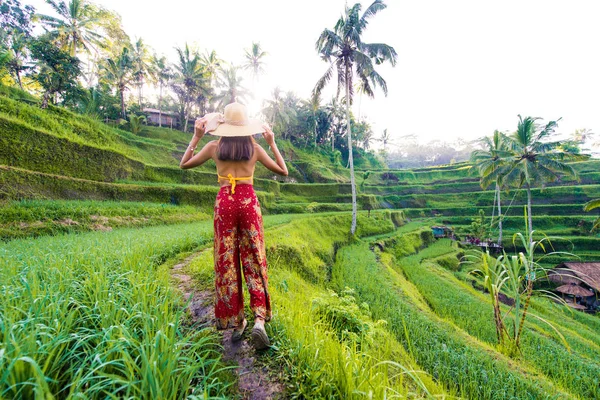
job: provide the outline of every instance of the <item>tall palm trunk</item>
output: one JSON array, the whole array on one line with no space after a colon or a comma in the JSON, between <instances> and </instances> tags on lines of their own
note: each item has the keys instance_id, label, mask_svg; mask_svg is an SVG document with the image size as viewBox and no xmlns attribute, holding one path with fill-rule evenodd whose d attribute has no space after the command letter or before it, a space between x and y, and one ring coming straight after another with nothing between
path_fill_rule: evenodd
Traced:
<instances>
[{"instance_id":1,"label":"tall palm trunk","mask_svg":"<svg viewBox=\"0 0 600 400\"><path fill-rule=\"evenodd\" d=\"M124 88L120 86L119 91L121 106L121 115L123 119L126 119L126 112L124 100Z\"/></svg>"},{"instance_id":2,"label":"tall palm trunk","mask_svg":"<svg viewBox=\"0 0 600 400\"><path fill-rule=\"evenodd\" d=\"M497 181L496 182L496 190L497 198L498 210L498 214L499 224L498 222L499 232L498 245L502 245L503 235L502 216L501 203L500 192L500 188Z\"/></svg>"},{"instance_id":3,"label":"tall palm trunk","mask_svg":"<svg viewBox=\"0 0 600 400\"><path fill-rule=\"evenodd\" d=\"M162 127L162 82L159 86L159 100L158 104L159 112L159 127Z\"/></svg>"},{"instance_id":4,"label":"tall palm trunk","mask_svg":"<svg viewBox=\"0 0 600 400\"><path fill-rule=\"evenodd\" d=\"M50 94L47 90L43 95L41 107L42 109L46 109L47 108L49 103Z\"/></svg>"},{"instance_id":5,"label":"tall palm trunk","mask_svg":"<svg viewBox=\"0 0 600 400\"><path fill-rule=\"evenodd\" d=\"M314 126L314 146L316 149L317 145L317 125L316 114L317 113L313 112Z\"/></svg>"},{"instance_id":6,"label":"tall palm trunk","mask_svg":"<svg viewBox=\"0 0 600 400\"><path fill-rule=\"evenodd\" d=\"M350 174L352 193L352 214L351 235L354 235L356 230L357 216L357 206L356 191L354 171L353 157L352 150L352 140L350 118L349 84L349 79L348 77L351 72L347 65L346 70L346 111L347 125L348 147L348 158L350 170Z\"/></svg>"},{"instance_id":7,"label":"tall palm trunk","mask_svg":"<svg viewBox=\"0 0 600 400\"><path fill-rule=\"evenodd\" d=\"M22 83L19 69L17 68L15 72L15 73L17 80L18 84L21 90L23 90L23 86Z\"/></svg>"},{"instance_id":8,"label":"tall palm trunk","mask_svg":"<svg viewBox=\"0 0 600 400\"><path fill-rule=\"evenodd\" d=\"M531 193L531 188L529 183L528 181L526 185L527 197L527 206L529 235L529 241L530 245L533 241L533 237L532 236L533 232L532 221L532 215L531 206L532 202Z\"/></svg>"}]
</instances>

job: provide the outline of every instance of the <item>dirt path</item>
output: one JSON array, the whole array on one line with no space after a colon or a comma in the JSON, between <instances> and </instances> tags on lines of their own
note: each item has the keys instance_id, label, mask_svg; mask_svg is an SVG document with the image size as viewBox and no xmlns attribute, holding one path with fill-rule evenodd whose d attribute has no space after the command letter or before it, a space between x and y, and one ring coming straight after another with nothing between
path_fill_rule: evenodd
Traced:
<instances>
[{"instance_id":1,"label":"dirt path","mask_svg":"<svg viewBox=\"0 0 600 400\"><path fill-rule=\"evenodd\" d=\"M238 393L245 399L261 400L272 399L285 399L284 385L273 372L259 362L260 355L251 344L250 333L252 326L252 321L248 321L249 323L242 340L237 342L231 342L231 336L232 330L227 330L222 333L223 360L228 363L237 364L236 373L238 377ZM186 274L185 269L200 252L192 254L172 267L171 274L175 281L178 288L183 294L186 301L190 300L189 305L189 310L193 323L203 326L215 326L214 313L214 290L200 290L194 286L191 276Z\"/></svg>"}]
</instances>

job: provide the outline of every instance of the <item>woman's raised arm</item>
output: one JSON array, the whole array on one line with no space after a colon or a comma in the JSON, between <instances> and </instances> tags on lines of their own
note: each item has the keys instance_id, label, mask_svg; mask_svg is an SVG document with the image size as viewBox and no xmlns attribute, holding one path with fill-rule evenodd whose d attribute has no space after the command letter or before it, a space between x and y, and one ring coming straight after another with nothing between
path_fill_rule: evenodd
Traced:
<instances>
[{"instance_id":1,"label":"woman's raised arm","mask_svg":"<svg viewBox=\"0 0 600 400\"><path fill-rule=\"evenodd\" d=\"M258 144L258 149L257 160L261 162L265 167L274 172L280 175L287 176L288 174L288 170L284 160L276 145L274 138L274 133L266 123L263 127L265 130L263 136L269 145L274 154L276 162L275 160L274 162L264 149Z\"/></svg>"},{"instance_id":2,"label":"woman's raised arm","mask_svg":"<svg viewBox=\"0 0 600 400\"><path fill-rule=\"evenodd\" d=\"M216 140L208 143L195 155L193 153L198 143L204 135L204 129L206 124L206 120L204 117L196 120L194 128L195 132L194 136L191 141L182 158L180 164L180 168L185 169L193 168L202 164L212 158L214 152Z\"/></svg>"}]
</instances>

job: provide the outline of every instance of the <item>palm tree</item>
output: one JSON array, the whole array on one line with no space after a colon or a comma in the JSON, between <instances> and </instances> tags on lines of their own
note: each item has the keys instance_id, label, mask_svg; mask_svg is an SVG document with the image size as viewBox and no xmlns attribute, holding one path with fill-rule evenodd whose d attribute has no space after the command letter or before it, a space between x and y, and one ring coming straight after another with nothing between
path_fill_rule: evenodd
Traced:
<instances>
[{"instance_id":1,"label":"palm tree","mask_svg":"<svg viewBox=\"0 0 600 400\"><path fill-rule=\"evenodd\" d=\"M216 77L221 65L223 64L223 60L218 57L216 51L212 50L210 53L206 52L201 58L201 62L207 72L210 76L210 83L212 86L213 81Z\"/></svg>"},{"instance_id":2,"label":"palm tree","mask_svg":"<svg viewBox=\"0 0 600 400\"><path fill-rule=\"evenodd\" d=\"M587 212L597 208L600 208L600 199L594 199L585 204L584 209ZM595 221L593 226L592 231L600 227L600 217L598 217Z\"/></svg>"},{"instance_id":3,"label":"palm tree","mask_svg":"<svg viewBox=\"0 0 600 400\"><path fill-rule=\"evenodd\" d=\"M187 131L188 121L194 105L199 99L199 97L206 96L211 88L208 85L208 75L204 67L201 62L199 53L195 49L191 49L186 42L184 48L175 48L178 55L178 63L174 65L176 72L174 82L171 87L179 99L180 109L180 117L182 118L184 126L184 131Z\"/></svg>"},{"instance_id":4,"label":"palm tree","mask_svg":"<svg viewBox=\"0 0 600 400\"><path fill-rule=\"evenodd\" d=\"M77 50L82 49L88 53L96 50L94 46L100 44L103 36L96 31L100 21L95 17L94 8L85 0L70 0L68 4L67 1L45 0L59 16L57 17L46 15L38 15L42 22L54 30L53 34L59 41L62 47L68 49L72 57L75 57Z\"/></svg>"},{"instance_id":5,"label":"palm tree","mask_svg":"<svg viewBox=\"0 0 600 400\"><path fill-rule=\"evenodd\" d=\"M388 128L384 129L380 138L378 139L377 140L381 142L383 146L383 150L384 154L386 152L388 143L391 141L391 136L388 131L387 129Z\"/></svg>"},{"instance_id":6,"label":"palm tree","mask_svg":"<svg viewBox=\"0 0 600 400\"><path fill-rule=\"evenodd\" d=\"M352 205L353 211L351 229L351 234L355 234L357 213L356 194L350 120L350 105L353 95L353 82L355 74L361 82L365 93L371 97L375 96L373 90L376 86L380 86L387 97L387 85L385 81L374 69L373 60L377 65L387 61L394 67L397 58L397 54L393 47L382 43L364 43L361 38L368 24L368 20L378 12L386 8L383 0L375 0L360 17L361 4L357 3L351 8L346 7L345 13L337 22L333 31L325 28L316 43L316 48L323 60L331 63L326 72L318 81L313 91L313 95L320 94L325 85L331 80L334 70L337 72L337 95L344 86L345 89L347 130L348 136L348 152L352 192Z\"/></svg>"},{"instance_id":7,"label":"palm tree","mask_svg":"<svg viewBox=\"0 0 600 400\"><path fill-rule=\"evenodd\" d=\"M162 104L163 90L164 86L169 84L170 81L173 77L173 72L165 56L159 57L155 54L152 59L152 68L151 68L154 73L155 82L159 85L159 97L158 101L159 117L159 127L162 127Z\"/></svg>"},{"instance_id":8,"label":"palm tree","mask_svg":"<svg viewBox=\"0 0 600 400\"><path fill-rule=\"evenodd\" d=\"M262 110L263 114L276 131L280 131L283 135L283 139L287 139L287 134L288 132L287 127L296 116L296 110L292 107L290 107L290 96L289 92L284 98L282 95L281 88L277 87L272 91L272 99L268 100L265 100L265 105Z\"/></svg>"},{"instance_id":9,"label":"palm tree","mask_svg":"<svg viewBox=\"0 0 600 400\"><path fill-rule=\"evenodd\" d=\"M217 85L222 91L214 98L218 103L218 107L221 108L228 104L236 101L245 103L251 94L246 88L242 86L242 82L243 78L238 74L239 67L233 65L228 68L222 68L217 80Z\"/></svg>"},{"instance_id":10,"label":"palm tree","mask_svg":"<svg viewBox=\"0 0 600 400\"><path fill-rule=\"evenodd\" d=\"M21 73L27 70L29 66L25 66L27 37L22 33L14 30L11 36L7 51L7 58L6 62L8 70L13 74L22 91L23 87L21 77Z\"/></svg>"},{"instance_id":11,"label":"palm tree","mask_svg":"<svg viewBox=\"0 0 600 400\"><path fill-rule=\"evenodd\" d=\"M251 70L254 79L257 79L259 75L265 72L264 67L265 63L261 60L269 54L261 49L260 43L256 42L253 42L250 50L246 49L245 54L246 62L242 68Z\"/></svg>"},{"instance_id":12,"label":"palm tree","mask_svg":"<svg viewBox=\"0 0 600 400\"><path fill-rule=\"evenodd\" d=\"M331 147L332 153L335 149L335 136L340 136L341 137L345 135L347 127L346 120L346 116L337 98L333 97L331 101L326 105L325 109L329 122L329 134L331 143Z\"/></svg>"},{"instance_id":13,"label":"palm tree","mask_svg":"<svg viewBox=\"0 0 600 400\"><path fill-rule=\"evenodd\" d=\"M498 223L499 233L498 244L501 245L503 237L501 201L500 193L502 172L504 172L508 161L512 155L508 150L506 146L506 139L505 135L496 130L491 138L485 137L481 139L481 144L485 147L481 150L475 150L471 155L472 170L476 170L480 176L480 184L483 189L487 188L491 183L495 183L495 194L498 212Z\"/></svg>"},{"instance_id":14,"label":"palm tree","mask_svg":"<svg viewBox=\"0 0 600 400\"><path fill-rule=\"evenodd\" d=\"M140 37L133 46L131 55L134 68L134 72L135 82L138 89L138 103L141 109L143 100L143 90L144 80L146 76L152 74L148 48Z\"/></svg>"},{"instance_id":15,"label":"palm tree","mask_svg":"<svg viewBox=\"0 0 600 400\"><path fill-rule=\"evenodd\" d=\"M317 113L321 107L321 100L320 96L311 96L309 100L305 101L305 105L311 113L313 125L314 146L316 149L317 143L317 135L318 137L317 128ZM307 137L308 139L308 134ZM307 143L308 145L308 140Z\"/></svg>"},{"instance_id":16,"label":"palm tree","mask_svg":"<svg viewBox=\"0 0 600 400\"><path fill-rule=\"evenodd\" d=\"M121 107L121 116L124 120L127 116L125 108L124 93L135 80L133 63L128 46L123 48L120 55L114 58L110 58L106 59L103 69L104 71L103 78L116 88L120 99Z\"/></svg>"},{"instance_id":17,"label":"palm tree","mask_svg":"<svg viewBox=\"0 0 600 400\"><path fill-rule=\"evenodd\" d=\"M531 188L537 185L544 185L549 182L555 181L560 175L577 176L575 170L566 162L584 159L588 157L571 153L561 149L561 141L548 141L554 133L560 118L556 121L551 121L542 127L535 122L541 118L527 117L523 118L518 114L519 120L517 131L512 135L507 137L507 145L512 154L507 166L500 172L502 184L520 187L526 186L527 198L528 230L530 243L533 243L532 232L533 234L531 203Z\"/></svg>"},{"instance_id":18,"label":"palm tree","mask_svg":"<svg viewBox=\"0 0 600 400\"><path fill-rule=\"evenodd\" d=\"M364 132L364 135L362 139L363 148L368 151L370 148L371 142L373 139L373 133L369 126L369 129Z\"/></svg>"}]
</instances>

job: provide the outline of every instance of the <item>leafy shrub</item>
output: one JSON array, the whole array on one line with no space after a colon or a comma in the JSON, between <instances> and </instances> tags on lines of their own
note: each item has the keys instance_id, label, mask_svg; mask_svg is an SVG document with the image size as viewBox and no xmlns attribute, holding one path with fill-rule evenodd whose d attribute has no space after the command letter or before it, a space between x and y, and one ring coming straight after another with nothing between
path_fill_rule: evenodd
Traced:
<instances>
[{"instance_id":1,"label":"leafy shrub","mask_svg":"<svg viewBox=\"0 0 600 400\"><path fill-rule=\"evenodd\" d=\"M328 295L314 298L312 302L312 310L318 319L326 322L334 331L339 340L356 344L360 347L365 342L372 343L375 327L379 325L385 324L385 321L372 322L369 308L366 303L357 304L354 290L346 286L339 295L333 290L328 290Z\"/></svg>"}]
</instances>

